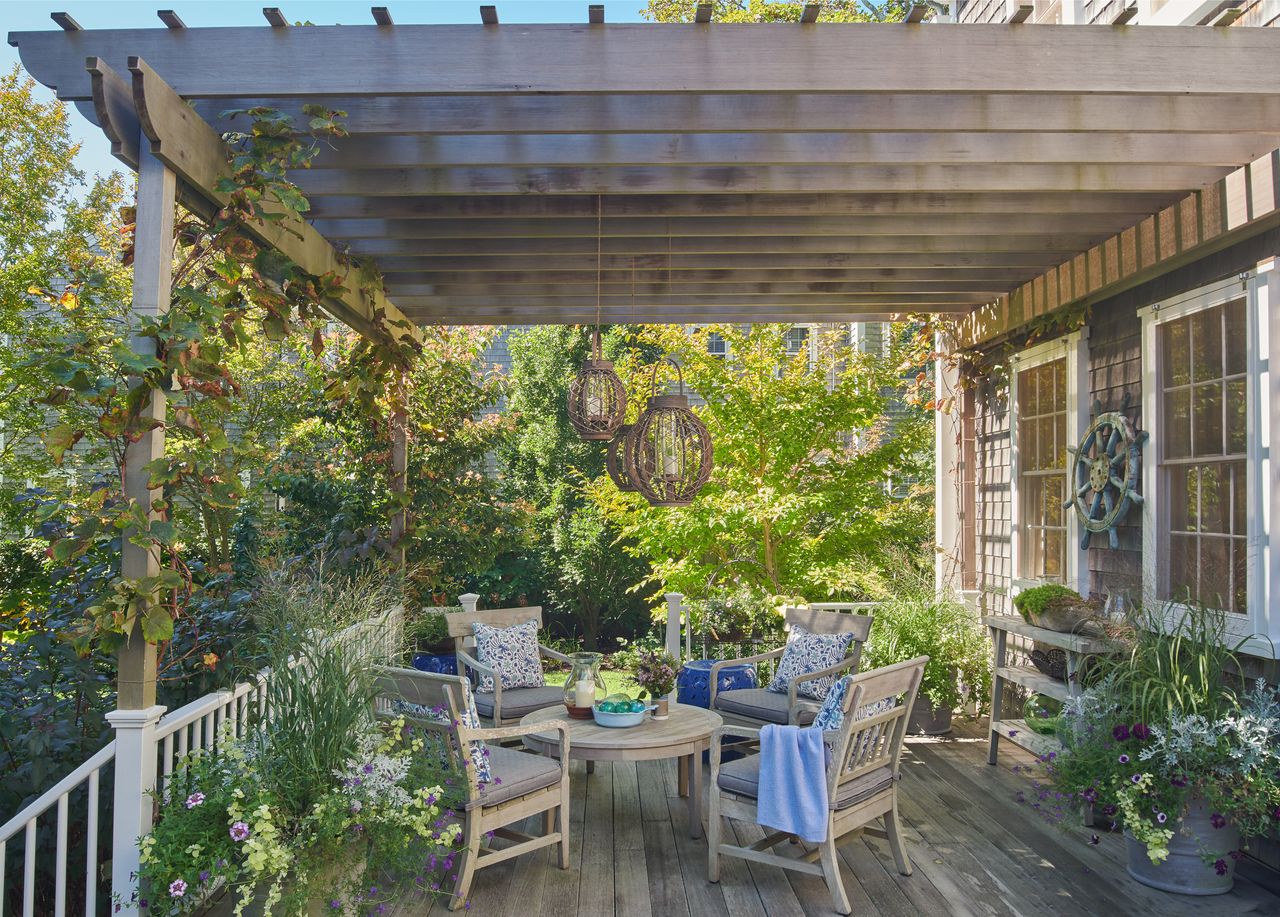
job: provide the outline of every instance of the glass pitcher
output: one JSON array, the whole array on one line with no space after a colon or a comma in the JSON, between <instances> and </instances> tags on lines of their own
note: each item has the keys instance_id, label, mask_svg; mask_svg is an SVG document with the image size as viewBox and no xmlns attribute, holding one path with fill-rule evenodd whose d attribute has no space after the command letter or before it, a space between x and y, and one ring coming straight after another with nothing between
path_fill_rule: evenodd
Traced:
<instances>
[{"instance_id":1,"label":"glass pitcher","mask_svg":"<svg viewBox=\"0 0 1280 917\"><path fill-rule=\"evenodd\" d=\"M571 653L572 668L564 687L564 705L572 711L576 708L585 711L588 716L598 697L602 697L607 693L605 684L600 673L601 654L590 652Z\"/></svg>"}]
</instances>

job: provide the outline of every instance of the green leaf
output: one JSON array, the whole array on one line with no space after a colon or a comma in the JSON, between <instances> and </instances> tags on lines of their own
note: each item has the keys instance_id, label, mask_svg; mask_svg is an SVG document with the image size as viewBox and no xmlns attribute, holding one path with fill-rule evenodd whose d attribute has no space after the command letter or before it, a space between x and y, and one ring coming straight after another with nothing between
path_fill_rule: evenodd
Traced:
<instances>
[{"instance_id":1,"label":"green leaf","mask_svg":"<svg viewBox=\"0 0 1280 917\"><path fill-rule=\"evenodd\" d=\"M68 424L61 424L47 430L44 436L46 445L55 463L60 464L66 452L74 446L84 435L84 431L76 429Z\"/></svg>"}]
</instances>

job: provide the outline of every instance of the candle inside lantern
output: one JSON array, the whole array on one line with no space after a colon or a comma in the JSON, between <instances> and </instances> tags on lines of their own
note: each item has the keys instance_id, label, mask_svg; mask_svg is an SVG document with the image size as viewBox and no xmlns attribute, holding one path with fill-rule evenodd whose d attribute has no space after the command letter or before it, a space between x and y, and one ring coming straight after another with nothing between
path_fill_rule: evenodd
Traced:
<instances>
[{"instance_id":1,"label":"candle inside lantern","mask_svg":"<svg viewBox=\"0 0 1280 917\"><path fill-rule=\"evenodd\" d=\"M595 698L595 686L593 681L588 677L583 677L575 684L575 705L578 707L589 707L593 706Z\"/></svg>"},{"instance_id":2,"label":"candle inside lantern","mask_svg":"<svg viewBox=\"0 0 1280 917\"><path fill-rule=\"evenodd\" d=\"M586 400L586 413L588 417L595 418L601 418L604 414L604 403L598 391L593 389L589 391Z\"/></svg>"}]
</instances>

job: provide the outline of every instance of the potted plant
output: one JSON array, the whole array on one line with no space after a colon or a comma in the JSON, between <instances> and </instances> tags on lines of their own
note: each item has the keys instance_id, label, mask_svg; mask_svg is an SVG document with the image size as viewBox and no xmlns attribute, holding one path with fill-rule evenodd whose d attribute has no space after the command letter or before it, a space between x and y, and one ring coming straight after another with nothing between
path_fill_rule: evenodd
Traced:
<instances>
[{"instance_id":1,"label":"potted plant","mask_svg":"<svg viewBox=\"0 0 1280 917\"><path fill-rule=\"evenodd\" d=\"M670 654L664 651L641 650L632 677L635 684L650 695L657 706L654 715L654 719L666 719L669 714L669 696L674 691L680 668L680 662Z\"/></svg>"},{"instance_id":2,"label":"potted plant","mask_svg":"<svg viewBox=\"0 0 1280 917\"><path fill-rule=\"evenodd\" d=\"M456 659L454 643L447 633L446 615L463 611L460 605L422 608L417 615L406 623L406 630L412 649L412 665L419 670L436 673L456 674Z\"/></svg>"},{"instance_id":3,"label":"potted plant","mask_svg":"<svg viewBox=\"0 0 1280 917\"><path fill-rule=\"evenodd\" d=\"M1013 599L1014 606L1029 624L1055 631L1071 633L1076 632L1088 623L1096 619L1099 611L1097 604L1086 599L1070 588L1056 583L1046 583L1019 592Z\"/></svg>"},{"instance_id":4,"label":"potted plant","mask_svg":"<svg viewBox=\"0 0 1280 917\"><path fill-rule=\"evenodd\" d=\"M1232 889L1235 863L1241 854L1241 838L1268 833L1280 822L1280 696L1260 682L1250 689L1244 684L1234 651L1226 644L1222 615L1194 606L1170 627L1159 614L1148 617L1130 631L1131 649L1119 659L1102 663L1108 668L1100 682L1064 705L1059 734L1064 750L1041 759L1047 775L1040 802L1041 812L1058 821L1080 804L1092 805L1112 829L1125 831L1129 874L1141 883L1170 892L1192 895L1219 895Z\"/></svg>"},{"instance_id":5,"label":"potted plant","mask_svg":"<svg viewBox=\"0 0 1280 917\"><path fill-rule=\"evenodd\" d=\"M930 593L906 594L877 606L869 639L863 651L861 671L884 667L922 655L929 655L916 703L908 720L908 731L939 736L949 731L954 711L965 699L961 684L981 701L989 692L991 676L987 638L979 622L961 602L950 596L936 597Z\"/></svg>"}]
</instances>

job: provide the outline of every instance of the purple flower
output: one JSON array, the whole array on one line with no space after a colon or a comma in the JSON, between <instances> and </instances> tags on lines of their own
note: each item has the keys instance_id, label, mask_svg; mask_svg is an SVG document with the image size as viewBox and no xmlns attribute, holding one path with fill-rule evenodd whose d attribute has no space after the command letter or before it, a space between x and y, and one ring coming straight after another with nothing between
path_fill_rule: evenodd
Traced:
<instances>
[{"instance_id":1,"label":"purple flower","mask_svg":"<svg viewBox=\"0 0 1280 917\"><path fill-rule=\"evenodd\" d=\"M1135 773L1131 778L1131 783L1138 784L1141 780L1141 775Z\"/></svg>"},{"instance_id":2,"label":"purple flower","mask_svg":"<svg viewBox=\"0 0 1280 917\"><path fill-rule=\"evenodd\" d=\"M206 798L202 792L196 792L188 796L185 802L186 808L191 809L202 804Z\"/></svg>"},{"instance_id":3,"label":"purple flower","mask_svg":"<svg viewBox=\"0 0 1280 917\"><path fill-rule=\"evenodd\" d=\"M199 875L199 881L203 883L208 881L211 875L209 870L202 870Z\"/></svg>"},{"instance_id":4,"label":"purple flower","mask_svg":"<svg viewBox=\"0 0 1280 917\"><path fill-rule=\"evenodd\" d=\"M1119 764L1126 764L1130 763L1130 757L1126 754L1121 754L1118 758Z\"/></svg>"},{"instance_id":5,"label":"purple flower","mask_svg":"<svg viewBox=\"0 0 1280 917\"><path fill-rule=\"evenodd\" d=\"M231 827L229 833L231 838L235 841L242 842L248 839L250 835L250 830L248 825L242 821L237 821Z\"/></svg>"},{"instance_id":6,"label":"purple flower","mask_svg":"<svg viewBox=\"0 0 1280 917\"><path fill-rule=\"evenodd\" d=\"M1018 730L1010 729L1009 732L1009 738L1015 738L1018 734Z\"/></svg>"},{"instance_id":7,"label":"purple flower","mask_svg":"<svg viewBox=\"0 0 1280 917\"><path fill-rule=\"evenodd\" d=\"M1125 724L1121 723L1116 725L1112 731L1113 738L1118 742L1124 742L1128 740L1130 736L1130 732L1129 727Z\"/></svg>"},{"instance_id":8,"label":"purple flower","mask_svg":"<svg viewBox=\"0 0 1280 917\"><path fill-rule=\"evenodd\" d=\"M1187 779L1181 775L1175 775L1170 780L1171 785L1178 788L1185 788L1188 784Z\"/></svg>"},{"instance_id":9,"label":"purple flower","mask_svg":"<svg viewBox=\"0 0 1280 917\"><path fill-rule=\"evenodd\" d=\"M1228 864L1224 859L1220 858L1214 862L1215 873L1220 876L1226 875L1228 871Z\"/></svg>"},{"instance_id":10,"label":"purple flower","mask_svg":"<svg viewBox=\"0 0 1280 917\"><path fill-rule=\"evenodd\" d=\"M1210 818L1211 824L1214 829L1221 829L1226 826L1227 822L1223 815L1215 812L1211 814Z\"/></svg>"},{"instance_id":11,"label":"purple flower","mask_svg":"<svg viewBox=\"0 0 1280 917\"><path fill-rule=\"evenodd\" d=\"M1143 742L1151 736L1150 728L1144 723L1138 722L1133 725L1131 731L1132 737Z\"/></svg>"},{"instance_id":12,"label":"purple flower","mask_svg":"<svg viewBox=\"0 0 1280 917\"><path fill-rule=\"evenodd\" d=\"M363 773L367 775L373 773L374 769L373 765L370 763L366 763L362 768Z\"/></svg>"},{"instance_id":13,"label":"purple flower","mask_svg":"<svg viewBox=\"0 0 1280 917\"><path fill-rule=\"evenodd\" d=\"M168 888L170 896L174 898L180 898L184 896L187 890L187 884L183 879L179 878L170 883Z\"/></svg>"},{"instance_id":14,"label":"purple flower","mask_svg":"<svg viewBox=\"0 0 1280 917\"><path fill-rule=\"evenodd\" d=\"M1163 825L1167 820L1167 814L1163 812L1158 812L1156 815L1156 819L1158 823Z\"/></svg>"},{"instance_id":15,"label":"purple flower","mask_svg":"<svg viewBox=\"0 0 1280 917\"><path fill-rule=\"evenodd\" d=\"M341 902L337 899L333 899L329 902L331 909L337 910L341 908Z\"/></svg>"},{"instance_id":16,"label":"purple flower","mask_svg":"<svg viewBox=\"0 0 1280 917\"><path fill-rule=\"evenodd\" d=\"M372 885L368 893L368 897L371 898L376 897L378 893L378 888Z\"/></svg>"}]
</instances>

